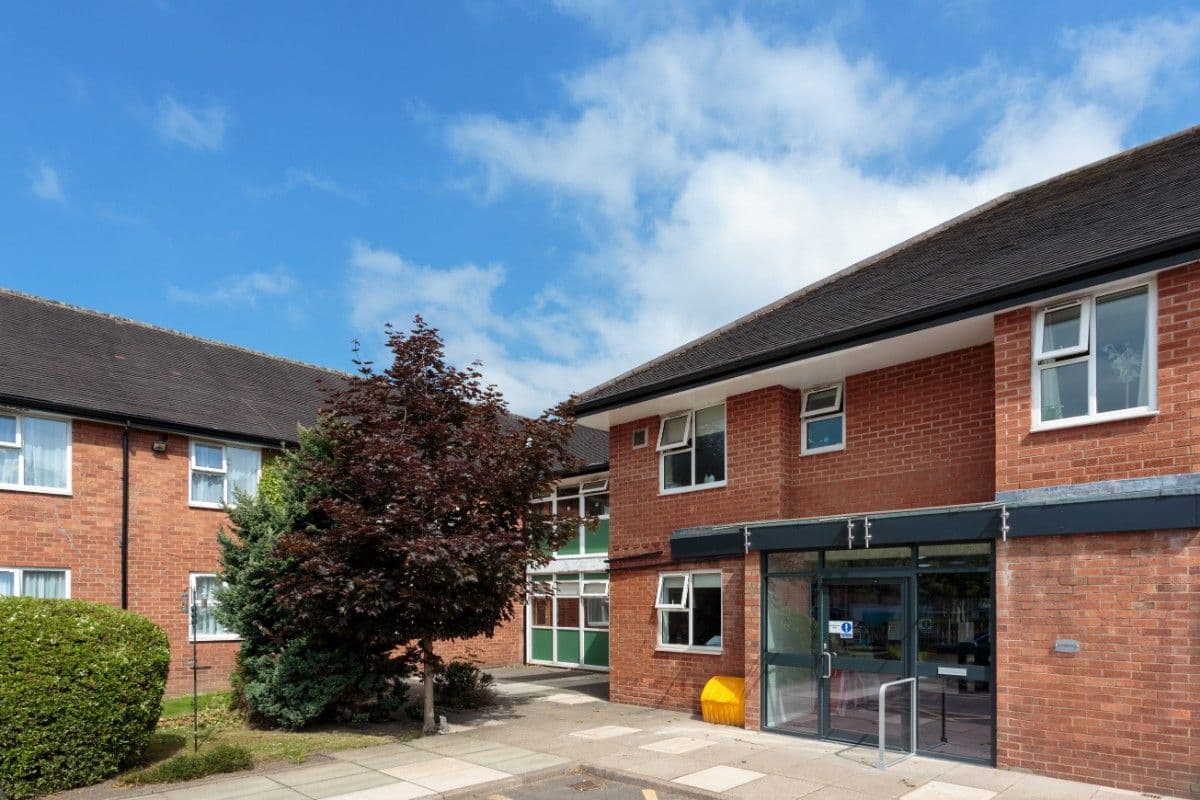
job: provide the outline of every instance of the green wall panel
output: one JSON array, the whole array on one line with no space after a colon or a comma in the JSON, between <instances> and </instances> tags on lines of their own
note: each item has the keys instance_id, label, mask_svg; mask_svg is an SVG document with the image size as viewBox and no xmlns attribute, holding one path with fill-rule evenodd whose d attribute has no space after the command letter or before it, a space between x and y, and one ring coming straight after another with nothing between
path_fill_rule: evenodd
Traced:
<instances>
[{"instance_id":1,"label":"green wall panel","mask_svg":"<svg viewBox=\"0 0 1200 800\"><path fill-rule=\"evenodd\" d=\"M580 643L578 630L557 630L558 656L558 661L562 663L568 663L575 664L579 663L579 647Z\"/></svg>"},{"instance_id":2,"label":"green wall panel","mask_svg":"<svg viewBox=\"0 0 1200 800\"><path fill-rule=\"evenodd\" d=\"M603 553L607 552L609 544L609 520L605 519L598 521L598 525L594 530L590 529L586 531L585 543L586 547L585 552L590 554Z\"/></svg>"},{"instance_id":3,"label":"green wall panel","mask_svg":"<svg viewBox=\"0 0 1200 800\"><path fill-rule=\"evenodd\" d=\"M548 629L532 629L532 659L536 660L553 661L553 631Z\"/></svg>"},{"instance_id":4,"label":"green wall panel","mask_svg":"<svg viewBox=\"0 0 1200 800\"><path fill-rule=\"evenodd\" d=\"M600 631L584 631L584 665L605 667L609 666L609 633Z\"/></svg>"},{"instance_id":5,"label":"green wall panel","mask_svg":"<svg viewBox=\"0 0 1200 800\"><path fill-rule=\"evenodd\" d=\"M578 555L580 552L580 537L577 535L571 538L560 547L557 552L560 555Z\"/></svg>"}]
</instances>

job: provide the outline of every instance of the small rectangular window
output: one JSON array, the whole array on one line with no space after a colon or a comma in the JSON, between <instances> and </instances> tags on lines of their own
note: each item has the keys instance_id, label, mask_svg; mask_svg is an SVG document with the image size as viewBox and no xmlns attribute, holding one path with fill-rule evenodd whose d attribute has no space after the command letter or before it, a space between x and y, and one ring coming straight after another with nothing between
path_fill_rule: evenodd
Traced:
<instances>
[{"instance_id":1,"label":"small rectangular window","mask_svg":"<svg viewBox=\"0 0 1200 800\"><path fill-rule=\"evenodd\" d=\"M1090 332L1089 321L1090 302L1075 300L1066 303L1044 309L1039 313L1035 335L1036 341L1036 350L1039 359L1063 357L1087 352Z\"/></svg>"},{"instance_id":2,"label":"small rectangular window","mask_svg":"<svg viewBox=\"0 0 1200 800\"><path fill-rule=\"evenodd\" d=\"M719 404L679 415L670 416L663 419L660 435L660 455L661 490L666 492L710 485L724 485L726 478L726 433L725 404ZM662 441L679 441L683 442L668 448Z\"/></svg>"},{"instance_id":3,"label":"small rectangular window","mask_svg":"<svg viewBox=\"0 0 1200 800\"><path fill-rule=\"evenodd\" d=\"M68 599L70 595L70 571L62 569L20 568L0 567L0 597L9 596L18 596L47 599Z\"/></svg>"},{"instance_id":4,"label":"small rectangular window","mask_svg":"<svg viewBox=\"0 0 1200 800\"><path fill-rule=\"evenodd\" d=\"M648 433L647 428L640 428L633 431L632 434L631 445L633 449L643 448L647 445Z\"/></svg>"},{"instance_id":5,"label":"small rectangular window","mask_svg":"<svg viewBox=\"0 0 1200 800\"><path fill-rule=\"evenodd\" d=\"M219 605L218 593L219 583L216 574L192 573L189 580L189 603L191 607L189 617L189 640L235 640L239 637L219 622L216 615L216 610Z\"/></svg>"},{"instance_id":6,"label":"small rectangular window","mask_svg":"<svg viewBox=\"0 0 1200 800\"><path fill-rule=\"evenodd\" d=\"M582 596L587 597L608 597L609 591L609 584L608 580L584 580L582 587Z\"/></svg>"},{"instance_id":7,"label":"small rectangular window","mask_svg":"<svg viewBox=\"0 0 1200 800\"><path fill-rule=\"evenodd\" d=\"M659 451L686 446L690 440L690 430L692 417L691 412L663 417L661 422L659 439L657 448Z\"/></svg>"},{"instance_id":8,"label":"small rectangular window","mask_svg":"<svg viewBox=\"0 0 1200 800\"><path fill-rule=\"evenodd\" d=\"M802 421L801 442L801 454L807 455L842 450L845 446L845 417L843 401L843 383L810 389L803 392L801 414Z\"/></svg>"},{"instance_id":9,"label":"small rectangular window","mask_svg":"<svg viewBox=\"0 0 1200 800\"><path fill-rule=\"evenodd\" d=\"M238 496L242 494L252 497L256 493L261 469L261 451L257 449L194 441L190 445L189 503L195 506L218 508L236 505Z\"/></svg>"},{"instance_id":10,"label":"small rectangular window","mask_svg":"<svg viewBox=\"0 0 1200 800\"><path fill-rule=\"evenodd\" d=\"M659 576L656 606L657 609L681 609L686 608L690 575L686 574L665 574Z\"/></svg>"},{"instance_id":11,"label":"small rectangular window","mask_svg":"<svg viewBox=\"0 0 1200 800\"><path fill-rule=\"evenodd\" d=\"M585 482L580 487L580 493L585 494L608 491L608 479L599 479Z\"/></svg>"},{"instance_id":12,"label":"small rectangular window","mask_svg":"<svg viewBox=\"0 0 1200 800\"><path fill-rule=\"evenodd\" d=\"M65 493L70 491L71 454L71 425L68 420L25 414L0 414L0 487L13 489L46 490L56 493Z\"/></svg>"},{"instance_id":13,"label":"small rectangular window","mask_svg":"<svg viewBox=\"0 0 1200 800\"><path fill-rule=\"evenodd\" d=\"M660 575L656 606L659 614L659 646L665 649L683 649L719 653L722 646L722 576L720 572L705 572L666 574Z\"/></svg>"}]
</instances>

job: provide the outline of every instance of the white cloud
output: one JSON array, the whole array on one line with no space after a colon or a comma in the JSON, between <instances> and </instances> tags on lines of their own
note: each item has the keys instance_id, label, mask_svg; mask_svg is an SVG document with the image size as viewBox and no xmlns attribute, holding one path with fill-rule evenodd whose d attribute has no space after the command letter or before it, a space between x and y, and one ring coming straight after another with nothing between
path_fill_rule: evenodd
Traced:
<instances>
[{"instance_id":1,"label":"white cloud","mask_svg":"<svg viewBox=\"0 0 1200 800\"><path fill-rule=\"evenodd\" d=\"M651 35L563 80L567 111L519 120L480 115L461 118L447 128L448 145L478 168L488 199L529 187L572 209L594 243L563 279L599 286L594 303L567 309L554 284L527 303L502 303L504 272L490 268L484 281L470 266L445 270L407 265L399 254L368 251L392 260L399 278L388 285L352 263L356 323L404 320L396 311L427 310L428 320L444 330L453 359L483 358L487 377L499 384L520 411L532 411L614 375L1006 191L1029 184L1122 149L1139 111L1185 77L1200 45L1195 17L1163 17L1063 34L1072 66L1057 75L1028 74L985 59L973 70L922 82L898 76L870 57L852 56L831 38L779 41L740 21ZM964 164L930 164L927 157L950 129L973 142ZM421 284L469 283L474 294L423 306ZM603 17L610 4L584 2L578 13ZM1174 52L1138 59L1129 55L1164 47Z\"/></svg>"},{"instance_id":2,"label":"white cloud","mask_svg":"<svg viewBox=\"0 0 1200 800\"><path fill-rule=\"evenodd\" d=\"M202 106L187 106L167 94L159 100L155 120L155 127L160 137L169 142L175 142L196 150L220 150L224 144L228 126L231 120L231 114L222 104L212 103Z\"/></svg>"},{"instance_id":3,"label":"white cloud","mask_svg":"<svg viewBox=\"0 0 1200 800\"><path fill-rule=\"evenodd\" d=\"M343 186L332 178L307 170L294 167L285 168L281 182L263 186L249 186L246 190L251 197L262 199L283 195L299 189L308 189L330 194L362 204L367 200L364 193Z\"/></svg>"},{"instance_id":4,"label":"white cloud","mask_svg":"<svg viewBox=\"0 0 1200 800\"><path fill-rule=\"evenodd\" d=\"M39 199L61 203L66 202L58 170L43 160L30 175L30 190Z\"/></svg>"},{"instance_id":5,"label":"white cloud","mask_svg":"<svg viewBox=\"0 0 1200 800\"><path fill-rule=\"evenodd\" d=\"M173 284L167 286L167 295L170 300L181 303L205 306L240 306L255 307L260 299L286 297L298 287L298 283L290 271L281 265L270 271L259 271L243 274L227 276L217 283L205 289L183 288Z\"/></svg>"}]
</instances>

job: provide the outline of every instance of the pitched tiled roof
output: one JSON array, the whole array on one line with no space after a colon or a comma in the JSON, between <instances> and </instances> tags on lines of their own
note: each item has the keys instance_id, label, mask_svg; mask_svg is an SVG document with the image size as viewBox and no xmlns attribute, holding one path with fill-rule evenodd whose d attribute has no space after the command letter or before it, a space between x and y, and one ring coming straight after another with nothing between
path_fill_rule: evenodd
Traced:
<instances>
[{"instance_id":1,"label":"pitched tiled roof","mask_svg":"<svg viewBox=\"0 0 1200 800\"><path fill-rule=\"evenodd\" d=\"M1131 262L1194 249L1200 241L1200 125L999 198L889 250L868 259L583 393L576 410L583 415L867 340L883 337L917 323L965 315L1032 290L1111 271Z\"/></svg>"},{"instance_id":2,"label":"pitched tiled roof","mask_svg":"<svg viewBox=\"0 0 1200 800\"><path fill-rule=\"evenodd\" d=\"M104 419L149 424L201 434L269 443L294 442L298 424L312 425L324 400L317 381L339 381L346 374L7 290L0 290L0 402L78 414ZM571 441L571 451L580 459L582 469L594 469L607 463L607 433L579 427Z\"/></svg>"}]
</instances>

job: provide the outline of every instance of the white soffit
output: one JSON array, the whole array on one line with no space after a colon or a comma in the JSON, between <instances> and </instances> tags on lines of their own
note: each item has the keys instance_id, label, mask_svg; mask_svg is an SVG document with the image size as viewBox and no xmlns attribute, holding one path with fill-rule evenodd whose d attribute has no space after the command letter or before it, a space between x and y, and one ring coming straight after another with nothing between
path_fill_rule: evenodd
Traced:
<instances>
[{"instance_id":1,"label":"white soffit","mask_svg":"<svg viewBox=\"0 0 1200 800\"><path fill-rule=\"evenodd\" d=\"M730 397L776 385L797 389L807 388L842 380L846 377L990 342L994 335L992 314L987 314L778 366L582 417L577 421L583 425L606 430L615 425L635 420L718 403Z\"/></svg>"}]
</instances>

